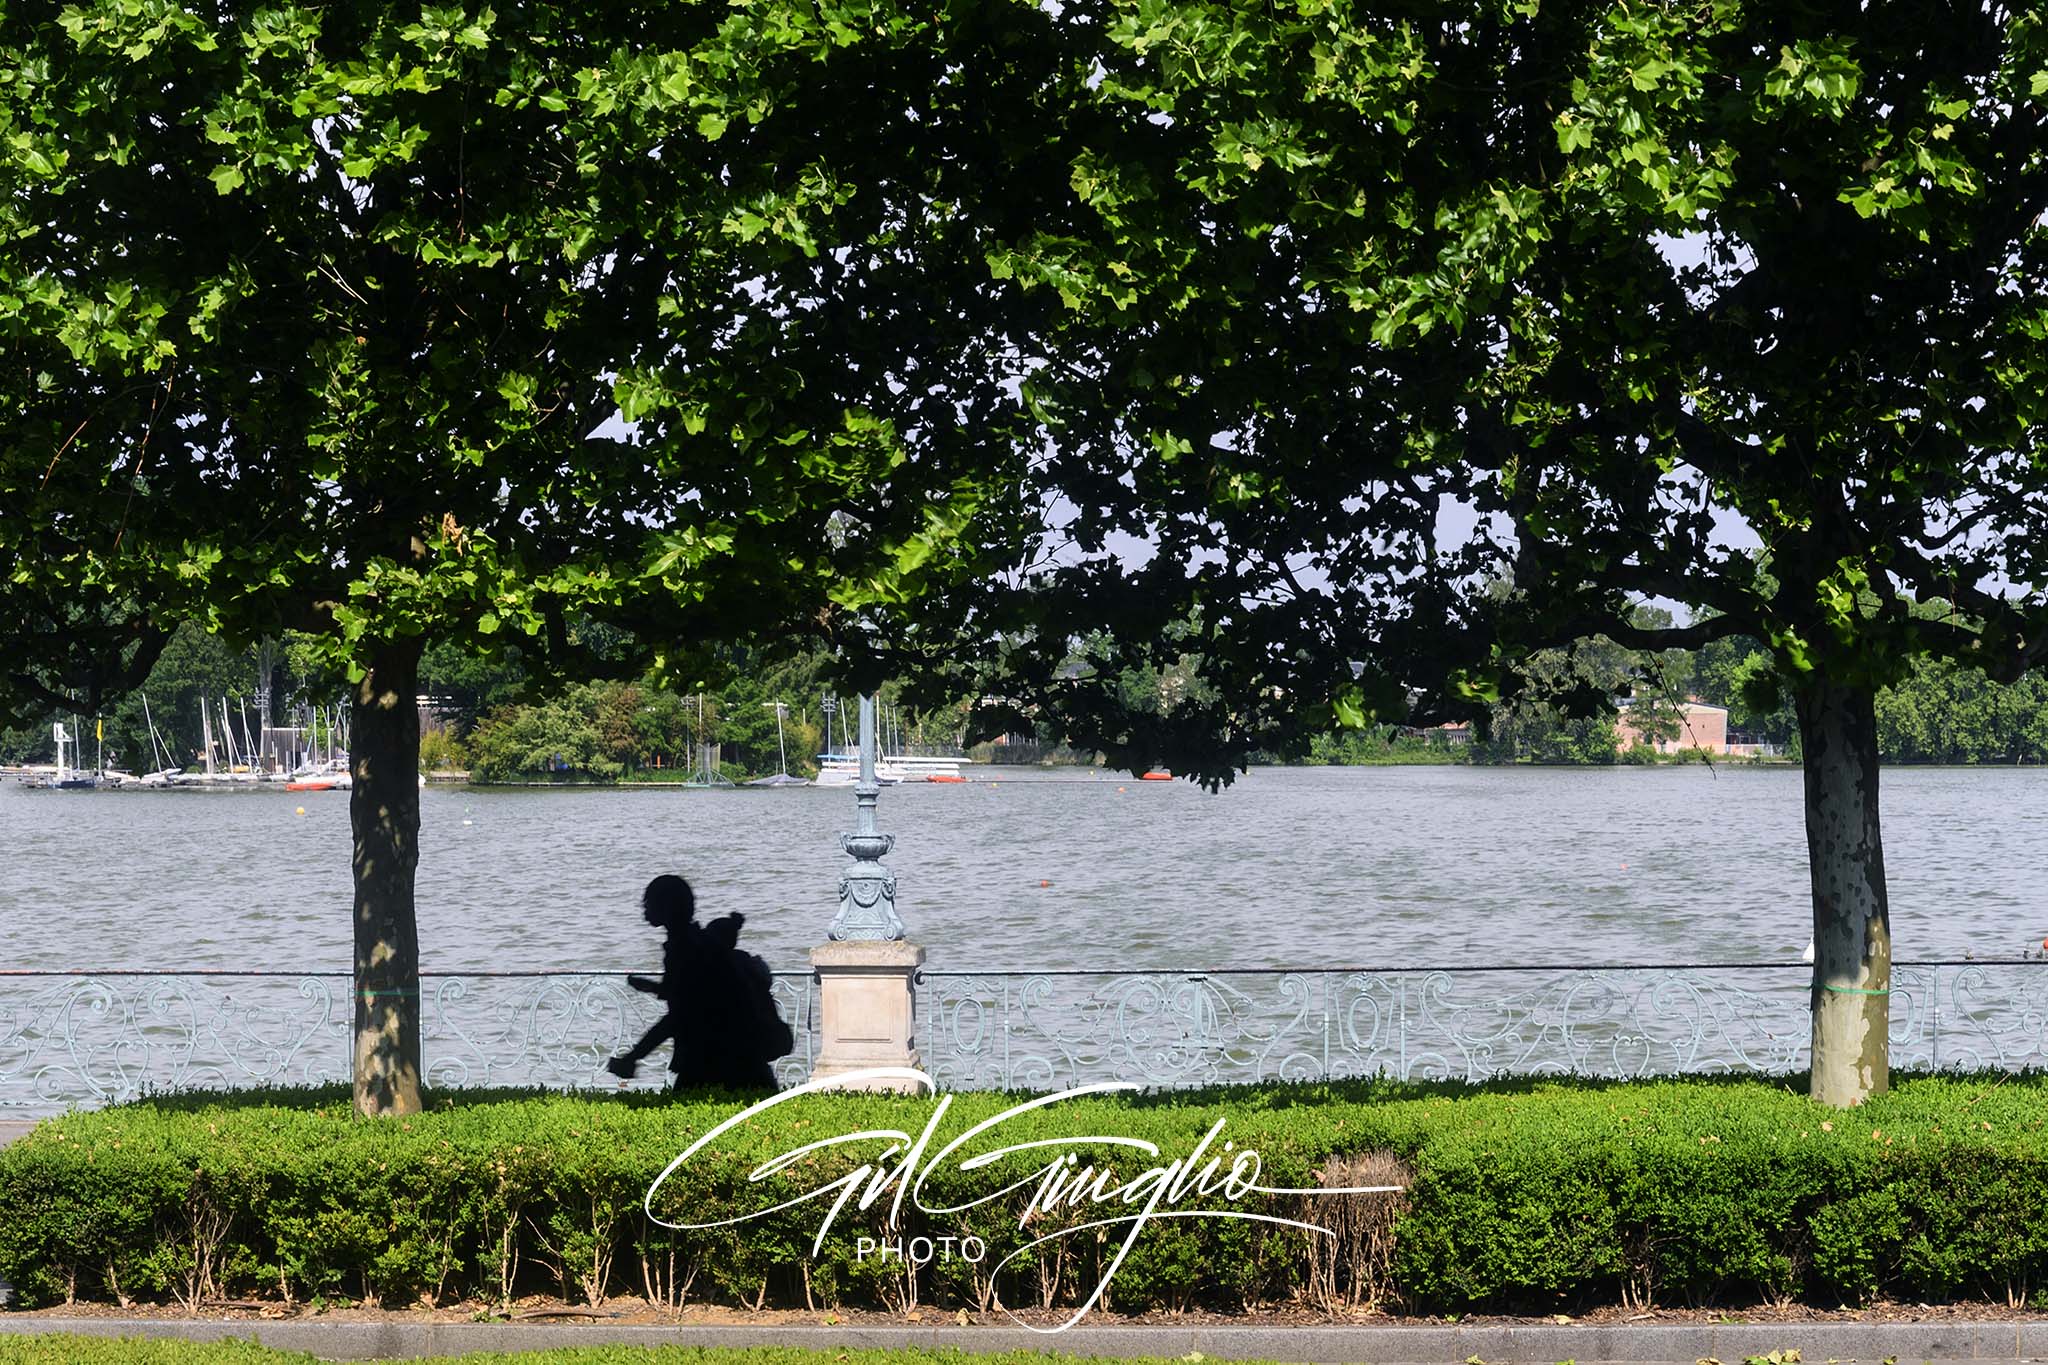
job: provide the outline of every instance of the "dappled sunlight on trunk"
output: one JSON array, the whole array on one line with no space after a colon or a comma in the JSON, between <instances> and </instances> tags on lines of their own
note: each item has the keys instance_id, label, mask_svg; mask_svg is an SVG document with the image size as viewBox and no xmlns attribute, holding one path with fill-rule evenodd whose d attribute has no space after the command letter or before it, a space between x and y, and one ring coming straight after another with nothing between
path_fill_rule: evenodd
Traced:
<instances>
[{"instance_id":1,"label":"dappled sunlight on trunk","mask_svg":"<svg viewBox=\"0 0 2048 1365\"><path fill-rule=\"evenodd\" d=\"M1797 700L1804 756L1805 810L1814 919L1814 971L1812 993L1812 1095L1824 1103L1846 1107L1889 1088L1889 1016L1891 948L1880 823L1878 758L1872 690L1816 682L1801 691Z\"/></svg>"},{"instance_id":2,"label":"dappled sunlight on trunk","mask_svg":"<svg viewBox=\"0 0 2048 1365\"><path fill-rule=\"evenodd\" d=\"M355 1037L353 1064L355 1107L366 1115L411 1114L420 1110L421 1047L418 938L414 892L418 856L419 802L417 760L420 733L415 697L419 646L411 641L376 648L353 697L351 819L353 828Z\"/></svg>"}]
</instances>

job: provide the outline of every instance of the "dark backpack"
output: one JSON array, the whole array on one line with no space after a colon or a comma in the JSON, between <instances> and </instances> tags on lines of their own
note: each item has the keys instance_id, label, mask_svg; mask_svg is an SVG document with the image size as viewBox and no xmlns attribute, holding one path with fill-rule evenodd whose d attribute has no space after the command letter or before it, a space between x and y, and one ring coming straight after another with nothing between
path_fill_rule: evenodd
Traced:
<instances>
[{"instance_id":1,"label":"dark backpack","mask_svg":"<svg viewBox=\"0 0 2048 1365\"><path fill-rule=\"evenodd\" d=\"M766 962L757 955L735 948L732 952L732 962L746 1007L744 1012L751 1025L750 1038L754 1045L752 1055L758 1061L771 1062L790 1053L795 1043L793 1032L776 1007L772 990L773 976Z\"/></svg>"}]
</instances>

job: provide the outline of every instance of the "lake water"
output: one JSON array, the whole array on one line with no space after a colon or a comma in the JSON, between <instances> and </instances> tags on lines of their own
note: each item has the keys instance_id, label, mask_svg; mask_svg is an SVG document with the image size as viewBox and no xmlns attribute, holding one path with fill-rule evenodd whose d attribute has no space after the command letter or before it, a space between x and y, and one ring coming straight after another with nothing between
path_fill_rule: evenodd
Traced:
<instances>
[{"instance_id":1,"label":"lake water","mask_svg":"<svg viewBox=\"0 0 2048 1365\"><path fill-rule=\"evenodd\" d=\"M1809 929L1798 771L1741 767L1550 769L1475 767L1258 768L1222 794L1076 769L984 769L979 783L886 788L880 826L897 835L898 909L936 968L1094 968L1784 960L1799 953ZM658 871L688 875L706 914L744 911L753 948L779 968L798 968L832 919L853 801L851 790L435 790L422 793L419 948L429 970L638 968L657 961L655 938L636 913L639 888ZM0 783L0 965L12 968L346 968L348 964L348 798L341 792L36 792ZM2012 956L2048 934L2048 773L2041 769L1892 769L1884 775L1886 853L1898 956Z\"/></svg>"},{"instance_id":2,"label":"lake water","mask_svg":"<svg viewBox=\"0 0 2048 1365\"><path fill-rule=\"evenodd\" d=\"M1741 768L1512 769L1434 768L1257 769L1224 793L1083 770L981 769L974 784L885 788L879 824L897 836L898 908L936 970L1792 960L1807 942L1809 917L1798 772ZM659 871L689 876L705 913L747 912L747 943L778 968L801 968L833 917L851 790L453 790L423 793L419 906L423 962L428 970L653 968L659 944L637 915L637 890ZM350 960L348 796L344 793L64 793L27 790L0 783L0 969L226 968L345 971ZM1884 774L1887 856L1899 957L2016 955L2048 935L2048 770L1909 769Z\"/></svg>"}]
</instances>

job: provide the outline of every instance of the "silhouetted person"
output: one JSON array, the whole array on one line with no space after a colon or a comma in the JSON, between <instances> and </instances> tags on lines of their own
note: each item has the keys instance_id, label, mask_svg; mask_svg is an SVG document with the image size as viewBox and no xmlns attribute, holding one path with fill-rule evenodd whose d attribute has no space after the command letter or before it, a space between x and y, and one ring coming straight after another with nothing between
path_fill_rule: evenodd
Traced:
<instances>
[{"instance_id":1,"label":"silhouetted person","mask_svg":"<svg viewBox=\"0 0 2048 1365\"><path fill-rule=\"evenodd\" d=\"M751 1089L775 1089L772 1060L789 1052L795 1040L773 1005L770 974L761 959L736 947L744 917L734 912L701 926L694 921L694 893L683 878L666 874L651 881L643 895L643 914L650 924L667 932L661 980L629 975L627 984L662 998L667 1010L632 1049L606 1063L612 1074L631 1079L639 1062L666 1040L673 1042L670 1070L675 1088L712 1084Z\"/></svg>"},{"instance_id":2,"label":"silhouetted person","mask_svg":"<svg viewBox=\"0 0 2048 1365\"><path fill-rule=\"evenodd\" d=\"M662 1016L628 1052L610 1060L606 1069L626 1080L635 1076L637 1064L662 1043L679 1038L682 1021L676 1002L699 954L701 932L694 922L694 892L684 878L666 874L653 879L643 891L642 905L645 922L665 932L662 978L657 979L635 974L626 978L632 988L660 997L667 1007ZM679 1057L670 1064L677 1071Z\"/></svg>"},{"instance_id":3,"label":"silhouetted person","mask_svg":"<svg viewBox=\"0 0 2048 1365\"><path fill-rule=\"evenodd\" d=\"M666 1007L663 1014L630 1051L607 1062L607 1070L628 1080L636 1073L638 1063L663 1042L676 1041L671 1071L683 1070L684 998L692 993L685 989L702 951L703 931L694 922L694 892L683 878L665 874L651 881L642 895L643 916L650 925L664 931L663 973L660 979L630 974L626 980L634 989L661 997Z\"/></svg>"}]
</instances>

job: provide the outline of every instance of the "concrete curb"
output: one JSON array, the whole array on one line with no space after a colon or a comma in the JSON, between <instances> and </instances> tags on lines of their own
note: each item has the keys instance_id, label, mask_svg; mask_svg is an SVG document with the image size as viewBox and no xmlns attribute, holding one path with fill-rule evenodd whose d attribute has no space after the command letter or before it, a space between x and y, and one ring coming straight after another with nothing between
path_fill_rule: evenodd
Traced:
<instances>
[{"instance_id":1,"label":"concrete curb","mask_svg":"<svg viewBox=\"0 0 2048 1365\"><path fill-rule=\"evenodd\" d=\"M904 1326L791 1327L256 1321L36 1317L0 1319L0 1335L58 1332L212 1341L238 1337L338 1360L401 1359L569 1346L636 1345L958 1349L972 1352L1049 1351L1078 1355L1183 1357L1194 1351L1211 1358L1327 1363L1368 1362L1456 1365L1476 1356L1491 1365L1551 1365L1555 1362L1692 1362L1709 1357L1732 1365L1775 1350L1798 1349L1807 1365L1835 1362L2009 1360L2048 1359L2048 1322L1965 1322L1930 1324L1786 1324L1458 1327L1079 1326L1056 1335L1012 1327Z\"/></svg>"}]
</instances>

